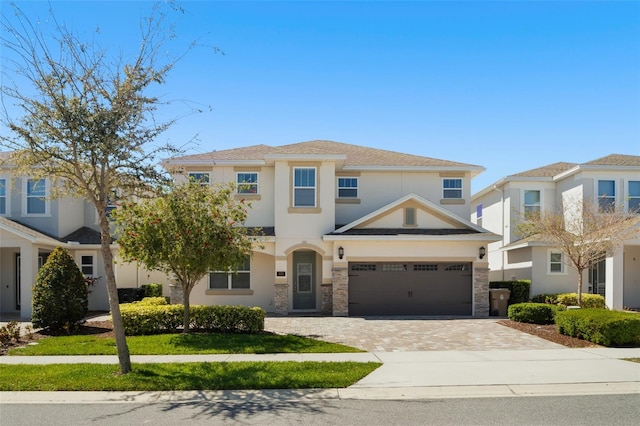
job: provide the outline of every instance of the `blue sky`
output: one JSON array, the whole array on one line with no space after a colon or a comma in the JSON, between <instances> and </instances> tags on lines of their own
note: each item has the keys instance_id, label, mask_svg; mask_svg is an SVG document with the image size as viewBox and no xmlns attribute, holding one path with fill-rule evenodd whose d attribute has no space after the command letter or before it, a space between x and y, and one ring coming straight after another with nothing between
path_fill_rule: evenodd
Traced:
<instances>
[{"instance_id":1,"label":"blue sky","mask_svg":"<svg viewBox=\"0 0 640 426\"><path fill-rule=\"evenodd\" d=\"M560 2L545 1L532 2L305 2L183 1L184 14L175 15L177 38L169 47L177 50L196 38L204 46L192 50L172 72L161 90L164 100L179 100L162 113L181 113L200 106L206 112L187 116L162 137L180 146L198 135L198 142L189 144L189 154L258 144L279 145L315 139L326 139L484 166L487 170L472 181L474 193L504 176L559 161L586 162L612 153L640 155L640 1ZM138 20L149 13L152 2L51 1L56 17L80 33L94 38L94 27L101 28L96 40L115 54L129 52L139 38ZM46 21L48 4L40 1L18 1L18 5L34 20ZM217 46L225 52L222 56L206 46Z\"/></svg>"}]
</instances>

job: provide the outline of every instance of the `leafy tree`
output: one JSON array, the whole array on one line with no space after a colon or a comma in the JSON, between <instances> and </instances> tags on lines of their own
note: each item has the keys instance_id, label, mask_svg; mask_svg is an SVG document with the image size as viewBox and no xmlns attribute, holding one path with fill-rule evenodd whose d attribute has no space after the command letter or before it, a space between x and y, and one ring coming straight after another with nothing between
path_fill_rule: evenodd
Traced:
<instances>
[{"instance_id":1,"label":"leafy tree","mask_svg":"<svg viewBox=\"0 0 640 426\"><path fill-rule=\"evenodd\" d=\"M124 205L116 211L115 216L120 253L125 261L138 261L151 270L159 270L175 278L182 288L184 301L184 332L188 334L190 321L189 302L191 289L211 271L235 270L251 253L253 238L246 227L240 226L246 221L248 205L242 200L236 200L233 184L211 186L192 180L187 183L176 185L162 197Z\"/></svg>"},{"instance_id":2,"label":"leafy tree","mask_svg":"<svg viewBox=\"0 0 640 426\"><path fill-rule=\"evenodd\" d=\"M16 173L37 178L45 177L52 180L50 197L72 196L88 200L97 209L101 240L101 250L120 366L122 375L132 369L118 302L116 282L113 267L112 239L107 209L116 191L122 197L151 194L158 183L167 181L157 166L157 158L175 153L175 147L152 145L156 138L173 124L177 118L160 121L155 116L155 110L163 103L148 92L163 82L178 60L167 58L164 46L174 35L166 23L166 14L161 7L156 7L148 18L141 21L141 40L130 43L138 49L129 60L123 57L111 57L93 39L86 42L58 21L52 13L49 20L53 26L52 34L44 33L39 24L34 23L13 3L11 11L19 23L15 24L3 13L0 36L6 52L3 84L0 88L4 107L1 120L11 132L10 136L0 135L0 144L15 152L11 159L16 166ZM13 98L17 109L23 113L18 119L12 117L5 102Z\"/></svg>"},{"instance_id":3,"label":"leafy tree","mask_svg":"<svg viewBox=\"0 0 640 426\"><path fill-rule=\"evenodd\" d=\"M88 312L88 294L84 276L67 250L58 246L48 257L46 262L39 271L33 291L33 309L32 322L35 327L49 328L53 330L61 329L78 323L85 318Z\"/></svg>"},{"instance_id":4,"label":"leafy tree","mask_svg":"<svg viewBox=\"0 0 640 426\"><path fill-rule=\"evenodd\" d=\"M612 254L622 246L625 240L632 238L640 229L640 216L615 207L603 209L596 203L591 200L566 200L564 209L556 211L546 211L539 214L528 214L523 222L517 225L517 231L520 236L537 241L541 241L562 251L565 257L564 262L578 272L578 305L582 305L583 273L601 259L604 254Z\"/></svg>"}]
</instances>

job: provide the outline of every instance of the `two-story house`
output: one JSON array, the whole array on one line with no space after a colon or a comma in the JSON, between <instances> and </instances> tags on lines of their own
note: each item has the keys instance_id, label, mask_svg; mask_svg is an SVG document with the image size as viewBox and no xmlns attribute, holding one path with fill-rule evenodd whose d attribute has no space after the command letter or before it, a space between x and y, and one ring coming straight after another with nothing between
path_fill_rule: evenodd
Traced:
<instances>
[{"instance_id":1,"label":"two-story house","mask_svg":"<svg viewBox=\"0 0 640 426\"><path fill-rule=\"evenodd\" d=\"M28 176L16 175L10 161L10 153L0 151L0 312L5 313L19 314L21 318L30 318L32 290L39 269L56 246L62 246L68 249L85 275L93 278L104 276L104 270L100 253L100 237L97 224L97 215L94 207L85 201L68 197L57 199L50 199L51 183L49 179L35 179ZM89 290L89 308L93 310L108 310L108 301L105 281L97 281Z\"/></svg>"},{"instance_id":2,"label":"two-story house","mask_svg":"<svg viewBox=\"0 0 640 426\"><path fill-rule=\"evenodd\" d=\"M601 206L621 206L627 211L638 212L640 205L640 156L614 154L582 164L560 162L508 176L474 194L471 199L474 207L471 221L503 237L500 241L489 243L488 254L491 280L531 279L531 294L576 292L578 280L577 272L568 266L561 251L535 239L521 239L517 231L517 225L531 212L553 211L575 207L575 200ZM584 292L601 294L605 297L607 306L613 309L640 307L640 236L626 240L622 248L614 253L603 254L602 260L593 266L583 278Z\"/></svg>"},{"instance_id":3,"label":"two-story house","mask_svg":"<svg viewBox=\"0 0 640 426\"><path fill-rule=\"evenodd\" d=\"M265 235L260 245L236 274L215 270L191 292L191 304L240 304L260 307L277 314L314 312L337 316L356 315L488 315L488 260L484 255L486 247L501 238L470 221L470 180L484 169L478 166L328 141L311 141L275 147L259 145L180 157L166 161L165 167L182 169L182 179L190 177L206 182L236 182L237 197L252 203L246 226L262 227Z\"/></svg>"}]
</instances>

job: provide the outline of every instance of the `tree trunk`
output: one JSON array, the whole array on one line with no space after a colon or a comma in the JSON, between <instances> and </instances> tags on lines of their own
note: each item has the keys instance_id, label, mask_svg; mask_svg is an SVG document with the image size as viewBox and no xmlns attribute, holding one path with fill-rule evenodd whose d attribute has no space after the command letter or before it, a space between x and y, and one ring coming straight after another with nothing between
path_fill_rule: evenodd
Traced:
<instances>
[{"instance_id":1,"label":"tree trunk","mask_svg":"<svg viewBox=\"0 0 640 426\"><path fill-rule=\"evenodd\" d=\"M190 333L190 300L189 302L190 294L190 285L182 283L183 295L183 304L184 308L183 321L183 333Z\"/></svg>"},{"instance_id":2,"label":"tree trunk","mask_svg":"<svg viewBox=\"0 0 640 426\"><path fill-rule=\"evenodd\" d=\"M582 296L583 276L583 270L578 270L578 285L577 298L578 306L582 307Z\"/></svg>"},{"instance_id":3,"label":"tree trunk","mask_svg":"<svg viewBox=\"0 0 640 426\"><path fill-rule=\"evenodd\" d=\"M118 294L113 265L113 255L110 247L111 239L108 220L100 214L101 242L101 250L104 262L106 277L106 282L108 294L116 345L120 368L120 374L128 374L131 370L131 364L130 355L125 335L124 326L119 306Z\"/></svg>"}]
</instances>

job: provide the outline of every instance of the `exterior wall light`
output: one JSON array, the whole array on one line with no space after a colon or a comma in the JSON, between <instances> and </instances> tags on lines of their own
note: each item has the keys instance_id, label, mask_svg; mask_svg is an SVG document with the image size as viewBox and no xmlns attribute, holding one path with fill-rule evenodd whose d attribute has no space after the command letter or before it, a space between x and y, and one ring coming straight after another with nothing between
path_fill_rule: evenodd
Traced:
<instances>
[{"instance_id":1,"label":"exterior wall light","mask_svg":"<svg viewBox=\"0 0 640 426\"><path fill-rule=\"evenodd\" d=\"M338 249L338 255L339 259L343 259L344 255L344 249L341 245Z\"/></svg>"},{"instance_id":2,"label":"exterior wall light","mask_svg":"<svg viewBox=\"0 0 640 426\"><path fill-rule=\"evenodd\" d=\"M479 258L482 259L484 258L486 254L486 250L484 246L481 246L479 249Z\"/></svg>"}]
</instances>

